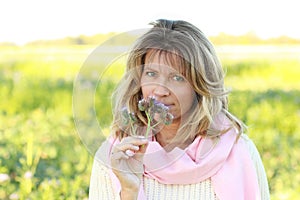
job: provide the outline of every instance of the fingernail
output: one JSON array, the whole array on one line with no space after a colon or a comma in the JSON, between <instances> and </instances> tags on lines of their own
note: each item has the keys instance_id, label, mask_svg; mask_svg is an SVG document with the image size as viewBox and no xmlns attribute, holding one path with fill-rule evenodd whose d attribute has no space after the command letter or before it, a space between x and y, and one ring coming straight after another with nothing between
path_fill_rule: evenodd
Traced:
<instances>
[{"instance_id":1,"label":"fingernail","mask_svg":"<svg viewBox=\"0 0 300 200\"><path fill-rule=\"evenodd\" d=\"M142 140L146 139L145 136L139 135L135 136L135 137Z\"/></svg>"},{"instance_id":2,"label":"fingernail","mask_svg":"<svg viewBox=\"0 0 300 200\"><path fill-rule=\"evenodd\" d=\"M134 152L130 150L126 150L125 153L127 156L132 157L135 153Z\"/></svg>"},{"instance_id":3,"label":"fingernail","mask_svg":"<svg viewBox=\"0 0 300 200\"><path fill-rule=\"evenodd\" d=\"M137 151L138 149L139 151L139 147L137 146L133 146L133 149Z\"/></svg>"}]
</instances>

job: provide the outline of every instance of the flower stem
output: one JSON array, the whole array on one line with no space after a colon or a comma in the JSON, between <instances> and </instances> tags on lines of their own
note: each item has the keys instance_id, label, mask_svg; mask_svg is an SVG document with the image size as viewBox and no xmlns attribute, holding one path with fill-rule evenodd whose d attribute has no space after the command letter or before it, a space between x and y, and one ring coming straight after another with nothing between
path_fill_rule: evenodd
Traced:
<instances>
[{"instance_id":1,"label":"flower stem","mask_svg":"<svg viewBox=\"0 0 300 200\"><path fill-rule=\"evenodd\" d=\"M164 121L158 121L157 123L151 126L152 130L154 128L158 125L162 123Z\"/></svg>"},{"instance_id":2,"label":"flower stem","mask_svg":"<svg viewBox=\"0 0 300 200\"><path fill-rule=\"evenodd\" d=\"M151 119L148 112L146 110L145 113L147 117L147 127L145 137L148 138L148 135L150 131L151 127Z\"/></svg>"}]
</instances>

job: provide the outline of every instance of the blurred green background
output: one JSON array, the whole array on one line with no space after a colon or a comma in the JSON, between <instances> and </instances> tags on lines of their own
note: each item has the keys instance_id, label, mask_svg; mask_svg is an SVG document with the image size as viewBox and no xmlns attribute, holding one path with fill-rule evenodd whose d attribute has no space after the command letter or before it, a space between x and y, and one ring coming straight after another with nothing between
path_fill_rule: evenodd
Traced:
<instances>
[{"instance_id":1,"label":"blurred green background","mask_svg":"<svg viewBox=\"0 0 300 200\"><path fill-rule=\"evenodd\" d=\"M107 34L90 37L82 36L52 41L38 41L22 46L16 46L8 43L0 45L0 171L0 199L83 199L87 198L93 156L89 153L81 141L75 128L72 111L72 103L73 81L87 57L99 44L114 35ZM216 48L227 74L226 81L226 86L232 90L229 97L230 103L230 111L245 122L249 127L249 135L255 143L261 155L268 177L272 199L297 199L300 192L300 81L300 41L284 37L267 40L262 40L251 34L240 36L233 36L222 34L211 38ZM97 103L97 115L104 129L108 129L111 118L109 97ZM101 87L97 88L97 95L104 95L109 96L120 74L119 71L112 71L110 76L101 83ZM114 65L123 65L118 62Z\"/></svg>"}]
</instances>

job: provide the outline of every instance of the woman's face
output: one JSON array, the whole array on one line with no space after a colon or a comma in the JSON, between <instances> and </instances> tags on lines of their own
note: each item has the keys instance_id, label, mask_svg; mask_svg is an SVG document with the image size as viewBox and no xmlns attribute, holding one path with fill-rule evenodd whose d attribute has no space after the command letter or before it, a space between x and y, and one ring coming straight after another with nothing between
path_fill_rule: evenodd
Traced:
<instances>
[{"instance_id":1,"label":"woman's face","mask_svg":"<svg viewBox=\"0 0 300 200\"><path fill-rule=\"evenodd\" d=\"M179 118L188 112L191 108L195 100L195 93L189 82L185 79L183 75L179 73L179 66L170 66L166 60L164 54L155 53L151 55L151 60L148 52L145 58L145 63L143 71L141 78L141 86L143 97L146 98L149 96L155 96L156 100L164 104L168 107L170 112L175 118Z\"/></svg>"}]
</instances>

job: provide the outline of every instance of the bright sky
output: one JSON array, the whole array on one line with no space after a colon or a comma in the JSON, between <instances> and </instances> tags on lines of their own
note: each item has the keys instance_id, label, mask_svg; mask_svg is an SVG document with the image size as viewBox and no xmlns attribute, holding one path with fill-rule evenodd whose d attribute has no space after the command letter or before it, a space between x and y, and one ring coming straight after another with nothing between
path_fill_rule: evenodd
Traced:
<instances>
[{"instance_id":1,"label":"bright sky","mask_svg":"<svg viewBox=\"0 0 300 200\"><path fill-rule=\"evenodd\" d=\"M2 0L0 3L0 42L8 41L20 44L39 39L51 39L62 38L68 36L77 36L81 34L90 35L115 31L129 31L134 29L147 28L149 22L159 18L176 19L181 19L189 21L199 27L202 31L208 35L215 35L221 32L238 35L251 31L264 38L286 35L300 39L300 33L299 22L300 16L298 0L179 0L104 0L25 0Z\"/></svg>"}]
</instances>

